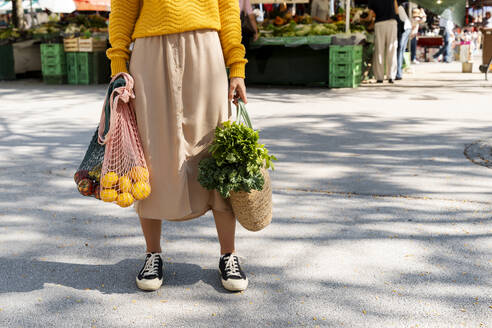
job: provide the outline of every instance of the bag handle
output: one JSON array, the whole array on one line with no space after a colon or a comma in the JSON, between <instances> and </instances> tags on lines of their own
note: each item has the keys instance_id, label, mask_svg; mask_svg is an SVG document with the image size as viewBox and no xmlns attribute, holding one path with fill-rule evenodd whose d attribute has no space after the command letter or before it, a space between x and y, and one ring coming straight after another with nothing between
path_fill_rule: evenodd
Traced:
<instances>
[{"instance_id":1,"label":"bag handle","mask_svg":"<svg viewBox=\"0 0 492 328\"><path fill-rule=\"evenodd\" d=\"M129 103L131 99L136 98L133 90L134 82L133 78L127 73L119 73L113 77L108 88L107 95L103 106L98 131L98 142L100 145L104 145L110 140L115 128L117 124L117 115L122 110L118 110L118 105L120 100L124 103Z\"/></svg>"},{"instance_id":2,"label":"bag handle","mask_svg":"<svg viewBox=\"0 0 492 328\"><path fill-rule=\"evenodd\" d=\"M242 100L239 100L236 106L236 122L240 124L241 122L249 128L253 129L251 121L247 110L245 104Z\"/></svg>"}]
</instances>

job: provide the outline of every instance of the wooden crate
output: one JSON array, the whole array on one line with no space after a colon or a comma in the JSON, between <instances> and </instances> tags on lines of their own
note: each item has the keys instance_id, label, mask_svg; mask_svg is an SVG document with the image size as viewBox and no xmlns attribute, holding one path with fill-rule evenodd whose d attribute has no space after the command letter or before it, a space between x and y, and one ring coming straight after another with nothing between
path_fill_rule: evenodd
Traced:
<instances>
[{"instance_id":1,"label":"wooden crate","mask_svg":"<svg viewBox=\"0 0 492 328\"><path fill-rule=\"evenodd\" d=\"M78 52L79 50L79 43L78 39L80 38L67 38L65 39L64 40L64 48L65 52Z\"/></svg>"},{"instance_id":2,"label":"wooden crate","mask_svg":"<svg viewBox=\"0 0 492 328\"><path fill-rule=\"evenodd\" d=\"M87 39L79 38L78 44L79 50L77 51L82 52L90 52L105 51L107 47L107 41L103 39L101 40L90 38Z\"/></svg>"}]
</instances>

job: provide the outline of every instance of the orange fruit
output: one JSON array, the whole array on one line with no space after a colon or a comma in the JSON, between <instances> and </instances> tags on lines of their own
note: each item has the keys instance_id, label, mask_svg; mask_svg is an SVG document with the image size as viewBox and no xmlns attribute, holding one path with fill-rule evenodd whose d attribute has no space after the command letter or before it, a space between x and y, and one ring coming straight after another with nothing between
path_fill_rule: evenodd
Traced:
<instances>
[{"instance_id":1,"label":"orange fruit","mask_svg":"<svg viewBox=\"0 0 492 328\"><path fill-rule=\"evenodd\" d=\"M134 200L132 194L126 192L118 195L117 200L117 204L122 207L127 207L133 204Z\"/></svg>"},{"instance_id":2,"label":"orange fruit","mask_svg":"<svg viewBox=\"0 0 492 328\"><path fill-rule=\"evenodd\" d=\"M133 167L130 171L130 176L135 182L142 181L148 181L149 179L149 171L145 168L144 167L136 166L137 167Z\"/></svg>"},{"instance_id":3,"label":"orange fruit","mask_svg":"<svg viewBox=\"0 0 492 328\"><path fill-rule=\"evenodd\" d=\"M118 187L119 187L119 191L123 193L127 193L131 191L132 185L130 178L126 176L123 176L119 178Z\"/></svg>"},{"instance_id":4,"label":"orange fruit","mask_svg":"<svg viewBox=\"0 0 492 328\"><path fill-rule=\"evenodd\" d=\"M102 189L100 192L100 199L106 202L113 202L117 199L118 195L117 191L113 189Z\"/></svg>"},{"instance_id":5,"label":"orange fruit","mask_svg":"<svg viewBox=\"0 0 492 328\"><path fill-rule=\"evenodd\" d=\"M135 199L140 200L147 198L150 194L151 190L151 185L147 182L140 181L135 183L134 183L132 187L132 193L135 198Z\"/></svg>"},{"instance_id":6,"label":"orange fruit","mask_svg":"<svg viewBox=\"0 0 492 328\"><path fill-rule=\"evenodd\" d=\"M102 187L107 188L111 188L117 183L119 178L117 174L114 172L107 172L101 179L101 183Z\"/></svg>"}]
</instances>

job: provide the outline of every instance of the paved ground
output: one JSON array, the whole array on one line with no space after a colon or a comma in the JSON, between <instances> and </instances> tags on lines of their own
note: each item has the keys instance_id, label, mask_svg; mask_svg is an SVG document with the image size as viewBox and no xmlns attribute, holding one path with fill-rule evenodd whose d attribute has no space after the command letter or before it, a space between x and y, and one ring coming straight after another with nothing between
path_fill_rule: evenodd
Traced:
<instances>
[{"instance_id":1,"label":"paved ground","mask_svg":"<svg viewBox=\"0 0 492 328\"><path fill-rule=\"evenodd\" d=\"M248 291L232 295L221 289L216 268L218 251L212 216L184 223L165 223L162 240L165 253L165 285L158 293L138 292L133 279L141 264L144 242L135 213L79 196L71 178L98 120L104 87L46 86L31 80L0 84L0 258L0 327L414 327L492 327L492 170L471 163L463 154L466 144L492 138L490 107L492 85L479 74L461 74L459 65L430 64L417 66L415 73L396 85L369 85L353 90L250 88L250 110L256 126L262 130L263 140L278 157L277 171L273 174L275 213L274 223L262 233L251 233L238 228L238 248L251 281Z\"/></svg>"}]
</instances>

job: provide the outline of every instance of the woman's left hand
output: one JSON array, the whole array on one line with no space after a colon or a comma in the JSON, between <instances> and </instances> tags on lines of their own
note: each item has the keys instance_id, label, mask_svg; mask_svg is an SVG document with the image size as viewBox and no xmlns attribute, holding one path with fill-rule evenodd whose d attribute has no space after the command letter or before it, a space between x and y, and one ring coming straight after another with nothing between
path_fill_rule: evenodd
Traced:
<instances>
[{"instance_id":1,"label":"woman's left hand","mask_svg":"<svg viewBox=\"0 0 492 328\"><path fill-rule=\"evenodd\" d=\"M233 101L233 103L237 105L239 99L241 99L245 104L247 103L246 88L243 78L235 77L234 77L230 79L229 96L229 101Z\"/></svg>"}]
</instances>

